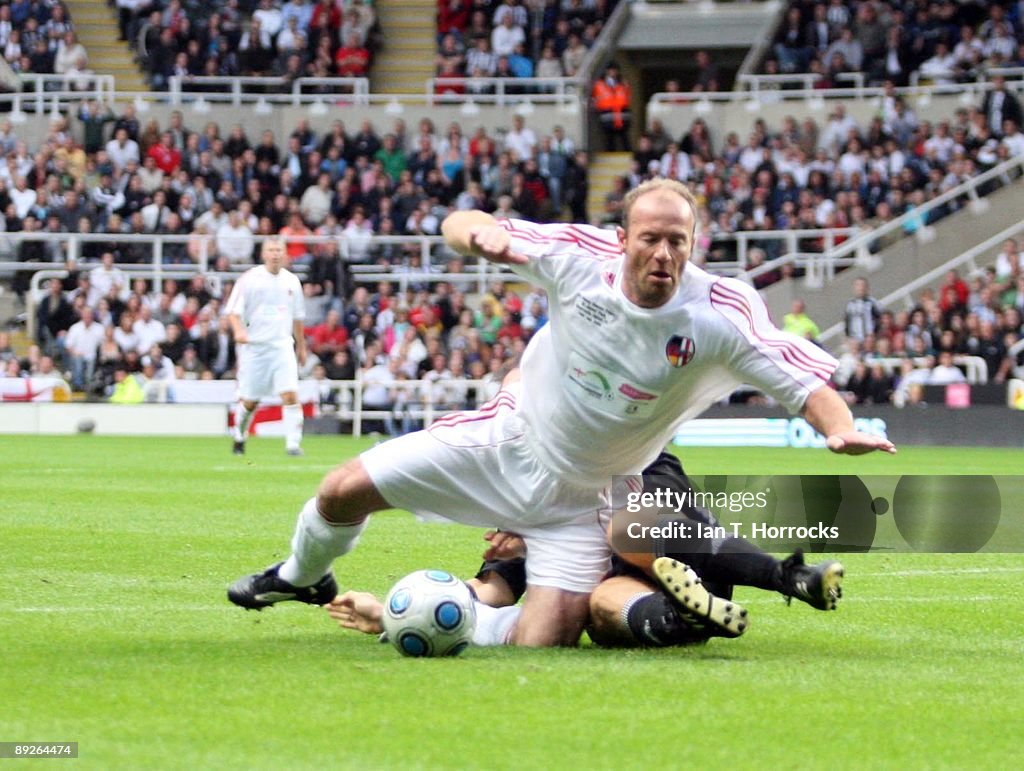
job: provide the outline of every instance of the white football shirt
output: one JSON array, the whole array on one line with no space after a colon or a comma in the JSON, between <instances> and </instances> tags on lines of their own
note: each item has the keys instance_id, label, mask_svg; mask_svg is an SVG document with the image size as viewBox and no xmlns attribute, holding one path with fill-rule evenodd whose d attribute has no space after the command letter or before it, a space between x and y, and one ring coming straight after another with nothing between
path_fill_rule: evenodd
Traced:
<instances>
[{"instance_id":1,"label":"white football shirt","mask_svg":"<svg viewBox=\"0 0 1024 771\"><path fill-rule=\"evenodd\" d=\"M273 346L293 346L293 321L305 319L305 307L301 284L297 276L283 267L275 276L262 265L247 270L236 283L225 307L225 313L238 315L248 331L249 344Z\"/></svg>"},{"instance_id":2,"label":"white football shirt","mask_svg":"<svg viewBox=\"0 0 1024 771\"><path fill-rule=\"evenodd\" d=\"M519 220L505 220L501 223L512 235L511 250L530 256L530 263L512 269L549 290L551 320L528 344L522 363L522 394L517 406L533 450L545 465L578 485L607 484L611 475L639 473L656 457L683 421L693 418L744 382L768 392L792 412L797 412L811 392L827 383L838 362L811 342L776 329L756 291L738 280L713 276L688 263L677 293L667 304L655 309L640 308L627 299L622 290L623 255L614 231L579 225L539 225Z\"/></svg>"}]
</instances>

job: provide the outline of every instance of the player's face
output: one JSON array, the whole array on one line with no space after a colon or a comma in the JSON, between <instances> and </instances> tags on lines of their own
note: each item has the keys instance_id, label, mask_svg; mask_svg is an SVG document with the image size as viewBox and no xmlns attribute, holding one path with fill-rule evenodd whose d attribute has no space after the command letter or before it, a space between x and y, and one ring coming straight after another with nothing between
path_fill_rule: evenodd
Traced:
<instances>
[{"instance_id":1,"label":"player's face","mask_svg":"<svg viewBox=\"0 0 1024 771\"><path fill-rule=\"evenodd\" d=\"M623 288L627 297L638 306L650 308L658 307L669 301L677 290L684 269L691 252L695 226L692 207L677 194L666 190L656 190L641 196L635 201L629 214L628 231L619 230L620 242L626 257Z\"/></svg>"},{"instance_id":2,"label":"player's face","mask_svg":"<svg viewBox=\"0 0 1024 771\"><path fill-rule=\"evenodd\" d=\"M285 258L285 249L283 244L278 241L268 241L263 244L262 249L262 258L267 270L274 274L278 273L284 264Z\"/></svg>"}]
</instances>

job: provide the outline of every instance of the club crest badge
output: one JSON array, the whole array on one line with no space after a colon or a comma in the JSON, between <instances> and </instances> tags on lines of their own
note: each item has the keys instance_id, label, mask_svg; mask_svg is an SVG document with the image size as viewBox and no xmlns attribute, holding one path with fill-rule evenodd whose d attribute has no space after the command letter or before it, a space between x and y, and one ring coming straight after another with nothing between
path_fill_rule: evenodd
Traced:
<instances>
[{"instance_id":1,"label":"club crest badge","mask_svg":"<svg viewBox=\"0 0 1024 771\"><path fill-rule=\"evenodd\" d=\"M666 356L670 364L674 367L678 368L684 366L690 362L695 354L695 344L691 337L673 335L666 344Z\"/></svg>"}]
</instances>

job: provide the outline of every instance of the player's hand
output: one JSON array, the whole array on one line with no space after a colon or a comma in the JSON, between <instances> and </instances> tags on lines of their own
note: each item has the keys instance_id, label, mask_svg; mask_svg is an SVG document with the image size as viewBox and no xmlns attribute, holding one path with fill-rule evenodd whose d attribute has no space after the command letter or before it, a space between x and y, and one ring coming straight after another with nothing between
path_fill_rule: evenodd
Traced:
<instances>
[{"instance_id":1,"label":"player's hand","mask_svg":"<svg viewBox=\"0 0 1024 771\"><path fill-rule=\"evenodd\" d=\"M324 606L330 616L337 621L340 626L369 634L379 634L383 631L382 622L383 605L373 594L366 592L347 591Z\"/></svg>"},{"instance_id":2,"label":"player's hand","mask_svg":"<svg viewBox=\"0 0 1024 771\"><path fill-rule=\"evenodd\" d=\"M476 252L489 261L504 264L526 264L529 260L528 256L511 251L511 237L508 231L499 225L475 225L469 229L469 244Z\"/></svg>"},{"instance_id":3,"label":"player's hand","mask_svg":"<svg viewBox=\"0 0 1024 771\"><path fill-rule=\"evenodd\" d=\"M490 543L483 554L484 561L495 561L510 560L525 557L526 553L526 546L524 540L517 534L501 531L487 531L484 535L484 540Z\"/></svg>"},{"instance_id":4,"label":"player's hand","mask_svg":"<svg viewBox=\"0 0 1024 771\"><path fill-rule=\"evenodd\" d=\"M308 355L307 350L305 346L301 346L296 349L296 354L298 363L300 366L304 366L307 360Z\"/></svg>"},{"instance_id":5,"label":"player's hand","mask_svg":"<svg viewBox=\"0 0 1024 771\"><path fill-rule=\"evenodd\" d=\"M826 443L827 448L836 454L860 455L875 451L881 451L890 454L896 454L897 450L894 444L887 439L858 431L848 431L827 436Z\"/></svg>"},{"instance_id":6,"label":"player's hand","mask_svg":"<svg viewBox=\"0 0 1024 771\"><path fill-rule=\"evenodd\" d=\"M247 344L249 341L247 330L241 330L234 335L234 341L236 345L241 344Z\"/></svg>"}]
</instances>

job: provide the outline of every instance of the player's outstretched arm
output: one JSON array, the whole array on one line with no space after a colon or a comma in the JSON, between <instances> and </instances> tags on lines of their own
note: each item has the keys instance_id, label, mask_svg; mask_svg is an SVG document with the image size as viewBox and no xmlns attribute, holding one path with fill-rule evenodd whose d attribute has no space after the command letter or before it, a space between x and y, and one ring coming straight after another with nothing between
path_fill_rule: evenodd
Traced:
<instances>
[{"instance_id":1,"label":"player's outstretched arm","mask_svg":"<svg viewBox=\"0 0 1024 771\"><path fill-rule=\"evenodd\" d=\"M511 237L507 230L500 226L493 216L478 210L452 212L442 223L442 233L449 247L459 253L483 258L493 262L508 264L526 264L529 260L527 256L513 252L511 248Z\"/></svg>"},{"instance_id":2,"label":"player's outstretched arm","mask_svg":"<svg viewBox=\"0 0 1024 771\"><path fill-rule=\"evenodd\" d=\"M383 605L374 595L368 592L347 591L324 606L328 613L341 627L358 631L369 634L380 634L383 630L382 621Z\"/></svg>"},{"instance_id":3,"label":"player's outstretched arm","mask_svg":"<svg viewBox=\"0 0 1024 771\"><path fill-rule=\"evenodd\" d=\"M802 414L809 424L826 438L826 445L832 452L851 455L858 455L876 451L882 451L892 454L896 453L896 446L887 439L855 430L852 415L847 405L837 393L827 386L822 386L811 393L804 405Z\"/></svg>"}]
</instances>

